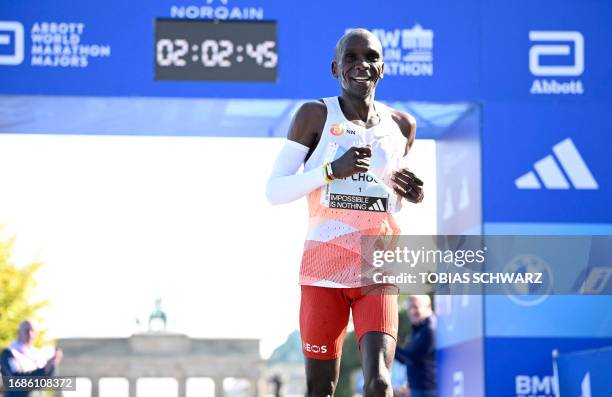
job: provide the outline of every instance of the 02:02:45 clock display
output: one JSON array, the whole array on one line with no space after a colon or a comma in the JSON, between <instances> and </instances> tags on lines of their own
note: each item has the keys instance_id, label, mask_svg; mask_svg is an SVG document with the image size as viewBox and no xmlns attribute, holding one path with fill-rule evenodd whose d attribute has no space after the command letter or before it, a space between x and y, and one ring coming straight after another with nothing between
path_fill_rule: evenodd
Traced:
<instances>
[{"instance_id":1,"label":"02:02:45 clock display","mask_svg":"<svg viewBox=\"0 0 612 397\"><path fill-rule=\"evenodd\" d=\"M216 40L208 39L196 44L190 44L187 40L181 39L174 39L174 40L162 38L157 41L156 48L156 60L159 66L165 67L168 66L186 66L188 61L195 62L200 62L205 67L231 67L233 62L240 63L248 59L252 59L258 65L265 68L272 68L276 67L278 60L278 56L274 50L276 46L275 42L270 40L257 43L234 44L231 40Z\"/></svg>"}]
</instances>

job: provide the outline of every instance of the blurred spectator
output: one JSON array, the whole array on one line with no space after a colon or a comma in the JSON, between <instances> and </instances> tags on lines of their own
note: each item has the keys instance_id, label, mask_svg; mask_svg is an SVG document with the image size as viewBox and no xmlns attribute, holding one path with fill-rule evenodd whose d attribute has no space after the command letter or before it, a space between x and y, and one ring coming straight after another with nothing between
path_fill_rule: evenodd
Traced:
<instances>
[{"instance_id":1,"label":"blurred spectator","mask_svg":"<svg viewBox=\"0 0 612 397\"><path fill-rule=\"evenodd\" d=\"M3 377L40 376L52 376L54 373L62 358L62 350L56 350L53 356L48 359L44 358L41 350L34 346L34 342L36 338L37 332L33 322L29 320L25 320L20 323L18 331L18 338L8 347L3 350L0 357L0 371ZM6 391L7 385L5 383L3 392L5 397L44 397L44 391Z\"/></svg>"},{"instance_id":2,"label":"blurred spectator","mask_svg":"<svg viewBox=\"0 0 612 397\"><path fill-rule=\"evenodd\" d=\"M280 375L276 374L269 380L273 383L274 387L274 390L273 395L276 397L281 397L281 389L283 384L282 379Z\"/></svg>"},{"instance_id":3,"label":"blurred spectator","mask_svg":"<svg viewBox=\"0 0 612 397\"><path fill-rule=\"evenodd\" d=\"M410 397L436 397L436 391L435 335L436 319L433 313L430 296L424 295L411 295L408 300L407 314L412 326L412 337L409 343L403 348L399 346L396 349L395 359L399 361L407 366L407 374L410 393Z\"/></svg>"}]
</instances>

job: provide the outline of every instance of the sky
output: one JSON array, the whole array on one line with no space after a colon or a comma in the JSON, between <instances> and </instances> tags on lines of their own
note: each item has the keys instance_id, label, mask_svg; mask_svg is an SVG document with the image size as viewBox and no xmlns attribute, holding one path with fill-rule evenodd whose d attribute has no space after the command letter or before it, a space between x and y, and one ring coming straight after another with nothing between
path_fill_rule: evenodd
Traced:
<instances>
[{"instance_id":1,"label":"sky","mask_svg":"<svg viewBox=\"0 0 612 397\"><path fill-rule=\"evenodd\" d=\"M265 182L284 139L258 138L25 135L0 134L0 225L2 238L16 237L12 258L19 266L41 260L43 264L36 277L38 282L34 298L49 300L50 306L41 312L49 337L124 337L146 330L148 318L159 296L169 319L168 331L186 334L193 337L261 338L261 355L265 358L298 327L299 301L298 271L307 224L306 199L272 207L264 197ZM409 156L409 166L426 184L425 202L403 209L398 218L405 234L435 234L435 142L417 139Z\"/></svg>"}]
</instances>

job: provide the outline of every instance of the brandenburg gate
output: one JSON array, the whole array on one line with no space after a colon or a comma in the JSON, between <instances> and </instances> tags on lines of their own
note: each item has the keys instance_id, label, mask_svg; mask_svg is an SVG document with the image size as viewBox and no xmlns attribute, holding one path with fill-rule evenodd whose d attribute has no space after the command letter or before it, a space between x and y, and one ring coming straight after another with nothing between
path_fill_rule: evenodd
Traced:
<instances>
[{"instance_id":1,"label":"brandenburg gate","mask_svg":"<svg viewBox=\"0 0 612 397\"><path fill-rule=\"evenodd\" d=\"M240 378L250 380L249 396L258 397L260 381L263 374L264 363L259 354L259 339L193 339L181 334L163 333L136 334L128 338L80 338L60 339L57 346L64 351L64 357L57 375L62 375L88 378L91 382L91 397L99 397L99 381L103 378L123 378L128 381L129 397L136 397L137 380L141 378L174 378L178 384L178 397L186 397L186 384L188 378L211 378L214 382L215 397L223 397L223 378Z\"/></svg>"}]
</instances>

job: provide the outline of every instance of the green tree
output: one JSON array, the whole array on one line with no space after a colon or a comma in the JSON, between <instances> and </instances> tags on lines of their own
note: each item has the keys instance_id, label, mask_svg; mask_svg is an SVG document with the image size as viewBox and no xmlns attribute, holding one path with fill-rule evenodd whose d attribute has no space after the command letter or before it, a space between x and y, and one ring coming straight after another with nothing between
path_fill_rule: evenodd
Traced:
<instances>
[{"instance_id":1,"label":"green tree","mask_svg":"<svg viewBox=\"0 0 612 397\"><path fill-rule=\"evenodd\" d=\"M11 261L11 250L14 242L14 238L6 240L0 237L0 351L9 344L16 338L19 323L25 319L38 319L36 312L43 307L49 304L47 301L31 302L31 294L36 285L34 277L35 272L39 269L42 263L38 262L31 263L22 267L18 267ZM40 329L35 343L39 346L43 343L44 337L44 332ZM2 383L0 378L0 397L3 395L2 390Z\"/></svg>"},{"instance_id":2,"label":"green tree","mask_svg":"<svg viewBox=\"0 0 612 397\"><path fill-rule=\"evenodd\" d=\"M16 266L11 259L11 250L14 242L14 238L6 240L0 237L0 348L3 348L16 338L18 326L20 322L26 319L40 319L37 315L38 310L48 305L47 301L31 302L31 296L32 292L36 285L34 275L38 269L42 266L42 262L34 262L21 267ZM40 346L43 342L45 333L39 330L36 345Z\"/></svg>"}]
</instances>

